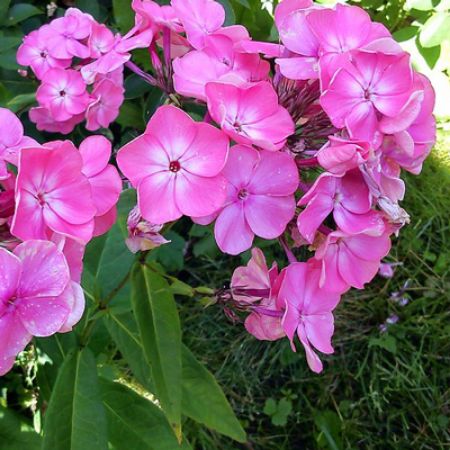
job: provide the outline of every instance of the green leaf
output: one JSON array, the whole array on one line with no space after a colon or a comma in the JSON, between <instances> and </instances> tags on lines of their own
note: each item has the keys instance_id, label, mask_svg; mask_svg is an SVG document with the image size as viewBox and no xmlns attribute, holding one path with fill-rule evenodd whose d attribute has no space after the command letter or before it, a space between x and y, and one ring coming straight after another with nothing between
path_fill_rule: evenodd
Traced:
<instances>
[{"instance_id":1,"label":"green leaf","mask_svg":"<svg viewBox=\"0 0 450 450\"><path fill-rule=\"evenodd\" d=\"M124 83L125 91L125 99L132 99L139 98L150 91L155 88L148 83L136 74L132 74L126 78Z\"/></svg>"},{"instance_id":2,"label":"green leaf","mask_svg":"<svg viewBox=\"0 0 450 450\"><path fill-rule=\"evenodd\" d=\"M22 109L26 108L36 102L36 98L35 93L32 93L28 94L22 94L18 95L7 102L7 107L11 110L16 113Z\"/></svg>"},{"instance_id":3,"label":"green leaf","mask_svg":"<svg viewBox=\"0 0 450 450\"><path fill-rule=\"evenodd\" d=\"M185 441L179 445L162 411L154 404L123 385L100 378L100 386L109 426L109 441L118 450L126 449L153 450L165 450L190 449L189 444Z\"/></svg>"},{"instance_id":4,"label":"green leaf","mask_svg":"<svg viewBox=\"0 0 450 450\"><path fill-rule=\"evenodd\" d=\"M393 336L386 334L379 338L376 338L372 337L369 341L369 348L374 346L382 348L390 352L391 353L396 354L397 350L397 345L396 340Z\"/></svg>"},{"instance_id":5,"label":"green leaf","mask_svg":"<svg viewBox=\"0 0 450 450\"><path fill-rule=\"evenodd\" d=\"M21 37L1 37L0 40L0 53L4 52L13 48L18 47L21 41Z\"/></svg>"},{"instance_id":6,"label":"green leaf","mask_svg":"<svg viewBox=\"0 0 450 450\"><path fill-rule=\"evenodd\" d=\"M315 424L320 431L320 433L317 437L317 440L321 448L327 447L331 450L340 450L343 448L342 444L342 440L340 435L342 426L341 421L339 417L335 412L331 411L324 411L326 412L316 413L314 419Z\"/></svg>"},{"instance_id":7,"label":"green leaf","mask_svg":"<svg viewBox=\"0 0 450 450\"><path fill-rule=\"evenodd\" d=\"M76 0L76 7L85 12L91 14L98 21L101 17L100 12L100 8L99 4L97 0Z\"/></svg>"},{"instance_id":8,"label":"green leaf","mask_svg":"<svg viewBox=\"0 0 450 450\"><path fill-rule=\"evenodd\" d=\"M70 353L67 357L60 369L58 376L45 417L43 450L84 450L88 449L103 450L108 450L106 417L99 390L96 362L90 350L86 348L80 351Z\"/></svg>"},{"instance_id":9,"label":"green leaf","mask_svg":"<svg viewBox=\"0 0 450 450\"><path fill-rule=\"evenodd\" d=\"M440 45L444 40L450 40L450 13L446 12L439 12L434 14L427 20L422 29L420 35L420 44L424 47L432 47Z\"/></svg>"},{"instance_id":10,"label":"green leaf","mask_svg":"<svg viewBox=\"0 0 450 450\"><path fill-rule=\"evenodd\" d=\"M232 0L235 2L243 6L248 9L252 8L251 7L248 1L249 0Z\"/></svg>"},{"instance_id":11,"label":"green leaf","mask_svg":"<svg viewBox=\"0 0 450 450\"><path fill-rule=\"evenodd\" d=\"M5 22L4 23L5 26L12 26L17 24L31 17L38 15L43 14L43 11L36 7L30 4L26 3L20 3L12 6L9 11Z\"/></svg>"},{"instance_id":12,"label":"green leaf","mask_svg":"<svg viewBox=\"0 0 450 450\"><path fill-rule=\"evenodd\" d=\"M117 25L120 31L124 34L130 30L134 25L134 12L131 7L131 0L113 0L113 7L114 17Z\"/></svg>"},{"instance_id":13,"label":"green leaf","mask_svg":"<svg viewBox=\"0 0 450 450\"><path fill-rule=\"evenodd\" d=\"M132 283L132 303L142 342L145 356L152 369L152 377L156 390L156 394L177 436L181 437L181 386L182 374L181 351L181 337L180 322L176 305L168 284L163 277L145 265L137 264L133 270Z\"/></svg>"},{"instance_id":14,"label":"green leaf","mask_svg":"<svg viewBox=\"0 0 450 450\"><path fill-rule=\"evenodd\" d=\"M31 426L27 424L24 420L10 410L0 406L0 434L1 450L16 450L21 449L32 450L36 450L40 449L42 439L34 430Z\"/></svg>"},{"instance_id":15,"label":"green leaf","mask_svg":"<svg viewBox=\"0 0 450 450\"><path fill-rule=\"evenodd\" d=\"M173 231L165 232L165 237L171 242L160 247L153 251L152 258L155 258L169 272L177 272L183 269L184 265L184 253L186 245L185 239L177 233Z\"/></svg>"},{"instance_id":16,"label":"green leaf","mask_svg":"<svg viewBox=\"0 0 450 450\"><path fill-rule=\"evenodd\" d=\"M420 28L417 26L409 26L399 30L394 33L393 34L394 39L398 42L402 42L407 41L413 38L418 35Z\"/></svg>"},{"instance_id":17,"label":"green leaf","mask_svg":"<svg viewBox=\"0 0 450 450\"><path fill-rule=\"evenodd\" d=\"M226 15L226 17L224 25L226 26L230 26L235 24L236 22L236 16L232 5L230 1L231 0L216 0L224 7Z\"/></svg>"},{"instance_id":18,"label":"green leaf","mask_svg":"<svg viewBox=\"0 0 450 450\"><path fill-rule=\"evenodd\" d=\"M20 67L16 61L16 50L14 49L9 49L4 52L0 53L0 67L4 69L11 70L16 70L20 68Z\"/></svg>"},{"instance_id":19,"label":"green leaf","mask_svg":"<svg viewBox=\"0 0 450 450\"><path fill-rule=\"evenodd\" d=\"M122 192L118 205L118 218L116 223L107 234L92 240L87 247L84 259L85 269L83 276L83 287L93 295L102 298L111 293L123 281L130 270L135 256L130 252L125 243L125 239L127 235L126 224L126 218L129 212L135 204L136 200L134 190L129 189Z\"/></svg>"},{"instance_id":20,"label":"green leaf","mask_svg":"<svg viewBox=\"0 0 450 450\"><path fill-rule=\"evenodd\" d=\"M432 10L434 7L433 2L434 4L433 0L406 0L405 6L404 6L406 10L417 9L415 10L425 11Z\"/></svg>"},{"instance_id":21,"label":"green leaf","mask_svg":"<svg viewBox=\"0 0 450 450\"><path fill-rule=\"evenodd\" d=\"M138 130L142 130L145 128L145 124L143 120L143 110L140 104L134 100L126 100L121 106L119 115L116 120L121 126L134 128Z\"/></svg>"},{"instance_id":22,"label":"green leaf","mask_svg":"<svg viewBox=\"0 0 450 450\"><path fill-rule=\"evenodd\" d=\"M183 395L182 399L183 413L189 417L206 426L239 442L246 442L246 434L236 417L221 388L212 374L200 363L186 346L183 346Z\"/></svg>"},{"instance_id":23,"label":"green leaf","mask_svg":"<svg viewBox=\"0 0 450 450\"><path fill-rule=\"evenodd\" d=\"M0 3L0 25L1 25L5 22L7 15L8 10L10 5L11 0L1 0Z\"/></svg>"},{"instance_id":24,"label":"green leaf","mask_svg":"<svg viewBox=\"0 0 450 450\"><path fill-rule=\"evenodd\" d=\"M154 86L150 91L144 105L144 121L147 122L155 112L159 106L163 105L167 98L167 94Z\"/></svg>"},{"instance_id":25,"label":"green leaf","mask_svg":"<svg viewBox=\"0 0 450 450\"><path fill-rule=\"evenodd\" d=\"M422 57L423 57L427 65L432 69L433 69L439 60L441 53L441 46L427 47L422 47L422 46L418 37L415 42L416 44L417 49Z\"/></svg>"}]
</instances>

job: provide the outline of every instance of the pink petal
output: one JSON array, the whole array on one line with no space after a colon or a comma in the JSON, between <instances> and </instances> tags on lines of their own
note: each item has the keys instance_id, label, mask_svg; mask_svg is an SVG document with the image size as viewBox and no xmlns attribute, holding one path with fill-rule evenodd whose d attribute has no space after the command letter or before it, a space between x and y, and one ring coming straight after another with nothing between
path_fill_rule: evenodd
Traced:
<instances>
[{"instance_id":1,"label":"pink petal","mask_svg":"<svg viewBox=\"0 0 450 450\"><path fill-rule=\"evenodd\" d=\"M340 246L338 257L338 264L340 273L343 279L350 285L359 289L364 289L364 284L372 280L375 276L378 270L380 263L379 261L368 261L362 260L357 257L344 246Z\"/></svg>"},{"instance_id":2,"label":"pink petal","mask_svg":"<svg viewBox=\"0 0 450 450\"><path fill-rule=\"evenodd\" d=\"M334 203L332 198L326 195L318 194L299 215L297 222L298 228L301 234L309 243L313 242L316 231L333 209Z\"/></svg>"},{"instance_id":3,"label":"pink petal","mask_svg":"<svg viewBox=\"0 0 450 450\"><path fill-rule=\"evenodd\" d=\"M106 137L99 135L94 136L90 136L83 140L80 145L79 149L83 162L83 173L89 178L100 173L107 165L111 156L111 143Z\"/></svg>"},{"instance_id":4,"label":"pink petal","mask_svg":"<svg viewBox=\"0 0 450 450\"><path fill-rule=\"evenodd\" d=\"M280 73L287 78L294 80L305 80L314 79L318 78L319 74L318 69L318 59L315 57L305 57L301 56L297 57L288 57L278 58L274 61L280 66Z\"/></svg>"},{"instance_id":5,"label":"pink petal","mask_svg":"<svg viewBox=\"0 0 450 450\"><path fill-rule=\"evenodd\" d=\"M280 339L285 336L284 330L281 325L281 318L264 315L253 312L246 318L245 323L245 327L247 331L255 337L260 340L274 341Z\"/></svg>"},{"instance_id":6,"label":"pink petal","mask_svg":"<svg viewBox=\"0 0 450 450\"><path fill-rule=\"evenodd\" d=\"M93 237L100 236L108 232L117 221L117 207L115 204L111 209L101 216L96 216L94 219L94 226Z\"/></svg>"},{"instance_id":7,"label":"pink petal","mask_svg":"<svg viewBox=\"0 0 450 450\"><path fill-rule=\"evenodd\" d=\"M389 253L391 246L391 241L387 233L379 237L370 236L365 234L358 234L360 235L350 236L345 240L345 244L349 251L350 251L358 258L369 261L379 261Z\"/></svg>"},{"instance_id":8,"label":"pink petal","mask_svg":"<svg viewBox=\"0 0 450 450\"><path fill-rule=\"evenodd\" d=\"M305 350L308 365L313 372L318 373L322 372L323 368L323 365L320 359L314 351L309 343L304 327L300 326L298 329L298 335L301 342Z\"/></svg>"},{"instance_id":9,"label":"pink petal","mask_svg":"<svg viewBox=\"0 0 450 450\"><path fill-rule=\"evenodd\" d=\"M380 235L384 232L385 226L380 214L376 211L372 210L364 214L355 214L351 212L339 205L336 205L333 214L334 219L339 228L345 232L351 234L356 234L366 232L376 235Z\"/></svg>"},{"instance_id":10,"label":"pink petal","mask_svg":"<svg viewBox=\"0 0 450 450\"><path fill-rule=\"evenodd\" d=\"M94 204L97 210L96 216L102 216L108 212L118 201L122 187L122 182L116 168L109 164L104 170L97 175L89 179L89 182L91 187Z\"/></svg>"},{"instance_id":11,"label":"pink petal","mask_svg":"<svg viewBox=\"0 0 450 450\"><path fill-rule=\"evenodd\" d=\"M83 290L79 284L75 282L72 282L70 287L68 287L67 295L73 296L71 304L71 310L66 320L58 332L63 333L72 331L73 327L79 322L84 312L85 306L85 299ZM69 288L71 291L70 293Z\"/></svg>"},{"instance_id":12,"label":"pink petal","mask_svg":"<svg viewBox=\"0 0 450 450\"><path fill-rule=\"evenodd\" d=\"M2 304L7 303L15 294L17 289L22 269L20 260L14 255L3 248L0 248L0 315L2 312Z\"/></svg>"},{"instance_id":13,"label":"pink petal","mask_svg":"<svg viewBox=\"0 0 450 450\"><path fill-rule=\"evenodd\" d=\"M243 208L241 202L237 202L229 205L222 210L217 219L215 225L215 235L216 241L220 249L224 252L232 255L236 255L250 248L253 241L254 235L247 223L244 216Z\"/></svg>"},{"instance_id":14,"label":"pink petal","mask_svg":"<svg viewBox=\"0 0 450 450\"><path fill-rule=\"evenodd\" d=\"M248 185L260 160L261 153L249 146L239 145L235 145L230 149L227 162L222 173L232 185L239 189Z\"/></svg>"},{"instance_id":15,"label":"pink petal","mask_svg":"<svg viewBox=\"0 0 450 450\"><path fill-rule=\"evenodd\" d=\"M334 331L334 320L333 315L330 311L329 313L305 316L304 321L305 332L309 342L319 351L326 354L332 354L334 351L331 341Z\"/></svg>"}]
</instances>

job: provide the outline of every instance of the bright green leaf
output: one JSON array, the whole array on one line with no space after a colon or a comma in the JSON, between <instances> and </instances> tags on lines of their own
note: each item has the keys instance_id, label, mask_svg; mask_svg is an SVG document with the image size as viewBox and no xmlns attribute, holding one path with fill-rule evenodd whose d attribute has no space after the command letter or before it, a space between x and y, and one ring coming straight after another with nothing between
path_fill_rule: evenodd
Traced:
<instances>
[{"instance_id":1,"label":"bright green leaf","mask_svg":"<svg viewBox=\"0 0 450 450\"><path fill-rule=\"evenodd\" d=\"M102 450L108 450L106 417L99 390L96 362L90 350L86 348L82 350L70 353L67 357L60 369L47 411L45 416L44 439L42 450L85 450L89 449Z\"/></svg>"},{"instance_id":2,"label":"bright green leaf","mask_svg":"<svg viewBox=\"0 0 450 450\"><path fill-rule=\"evenodd\" d=\"M160 401L163 409L176 433L181 437L181 386L182 374L181 351L181 337L180 322L177 309L173 295L167 282L163 277L147 266L138 263L133 270L132 283L132 303L146 359L152 369L152 376L156 390L156 394Z\"/></svg>"},{"instance_id":3,"label":"bright green leaf","mask_svg":"<svg viewBox=\"0 0 450 450\"><path fill-rule=\"evenodd\" d=\"M423 47L432 47L440 45L444 40L450 40L450 13L446 12L439 12L434 14L427 20L422 29L420 36L420 42Z\"/></svg>"},{"instance_id":4,"label":"bright green leaf","mask_svg":"<svg viewBox=\"0 0 450 450\"><path fill-rule=\"evenodd\" d=\"M414 9L422 11L426 11L434 9L433 0L406 0L405 7L406 10Z\"/></svg>"}]
</instances>

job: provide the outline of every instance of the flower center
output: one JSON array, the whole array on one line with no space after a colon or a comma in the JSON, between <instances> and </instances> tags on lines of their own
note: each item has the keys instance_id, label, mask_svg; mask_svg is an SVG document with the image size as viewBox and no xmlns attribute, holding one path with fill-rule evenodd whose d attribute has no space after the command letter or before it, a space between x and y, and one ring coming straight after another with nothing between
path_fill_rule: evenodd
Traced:
<instances>
[{"instance_id":1,"label":"flower center","mask_svg":"<svg viewBox=\"0 0 450 450\"><path fill-rule=\"evenodd\" d=\"M45 51L41 51L40 56L45 59L47 57L47 53Z\"/></svg>"},{"instance_id":2,"label":"flower center","mask_svg":"<svg viewBox=\"0 0 450 450\"><path fill-rule=\"evenodd\" d=\"M46 203L45 194L43 193L38 193L36 196L36 198L40 206L43 207Z\"/></svg>"},{"instance_id":3,"label":"flower center","mask_svg":"<svg viewBox=\"0 0 450 450\"><path fill-rule=\"evenodd\" d=\"M241 200L243 200L248 197L249 194L248 191L244 188L240 190L238 194L238 198Z\"/></svg>"},{"instance_id":4,"label":"flower center","mask_svg":"<svg viewBox=\"0 0 450 450\"><path fill-rule=\"evenodd\" d=\"M59 93L59 94L61 97L65 97L66 93L65 90L61 90Z\"/></svg>"},{"instance_id":5,"label":"flower center","mask_svg":"<svg viewBox=\"0 0 450 450\"><path fill-rule=\"evenodd\" d=\"M169 170L174 173L176 173L181 169L181 165L180 165L179 161L171 161L169 165Z\"/></svg>"}]
</instances>

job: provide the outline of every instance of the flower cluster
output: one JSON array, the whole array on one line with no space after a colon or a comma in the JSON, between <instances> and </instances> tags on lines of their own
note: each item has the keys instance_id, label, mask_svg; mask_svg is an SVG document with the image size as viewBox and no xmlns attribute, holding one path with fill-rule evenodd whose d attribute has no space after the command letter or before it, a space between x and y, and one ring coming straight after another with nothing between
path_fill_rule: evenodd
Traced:
<instances>
[{"instance_id":1,"label":"flower cluster","mask_svg":"<svg viewBox=\"0 0 450 450\"><path fill-rule=\"evenodd\" d=\"M235 270L229 290L219 290L216 298L233 318L246 313L245 328L258 339L271 340L287 337L295 351L297 340L303 345L310 368L319 373L323 366L316 352L332 353L333 311L348 288L361 289L374 278L391 246L391 236L410 220L399 204L405 193L401 170L418 174L435 141L434 92L427 78L412 69L409 55L402 50L384 26L373 22L361 8L339 4L333 9L313 4L311 0L282 0L275 10L275 23L281 40L279 44L253 41L244 26L225 26L225 9L215 0L174 0L164 7L151 0L132 0L136 25L124 36L116 35L86 14L71 8L62 16L28 35L19 50L18 62L30 66L41 83L36 95L40 106L29 113L39 129L68 133L86 117L86 128L94 131L113 122L124 97L122 83L124 66L167 94L167 103L156 110L143 133L117 151L117 166L137 193L138 203L129 215L127 244L132 252L146 251L169 242L161 235L165 225L186 216L201 225L213 224L217 246L226 254L237 255L252 248L256 237L268 240L278 239L289 263L284 269L268 268L263 253L255 247L248 265ZM12 346L3 354L6 367L31 336L69 329L79 299L73 300L66 315L39 329L31 327L22 309L34 314L32 307L36 294L60 305L67 286L53 286L54 280L42 281L44 295L26 291L28 259L44 244L71 265L79 267L83 249L92 237L106 232L115 220L115 207L122 185L116 169L108 163L112 145L102 136L91 136L81 143L79 150L69 141L39 144L24 136L20 123L5 110L0 117L0 224L3 267L7 268L8 289L2 289L0 326L23 330L17 347ZM145 73L130 60L134 48L148 48L154 73ZM190 103L204 110L204 120L196 121L184 109ZM1 134L7 119L14 123L14 133ZM305 262L297 262L298 254L308 255ZM73 247L80 248L75 259Z\"/></svg>"},{"instance_id":2,"label":"flower cluster","mask_svg":"<svg viewBox=\"0 0 450 450\"><path fill-rule=\"evenodd\" d=\"M71 141L53 141L42 145L23 135L23 127L15 115L7 109L0 109L0 129L9 128L8 132L0 135L0 165L2 172L0 179L0 333L2 344L0 351L0 374L6 373L11 367L17 353L23 350L33 336L49 336L57 332L69 332L83 314L85 302L81 287L82 261L85 247L92 238L108 231L116 219L116 206L122 187L122 182L116 168L108 162L111 156L111 143L102 136L92 136L85 139L77 149Z\"/></svg>"}]
</instances>

